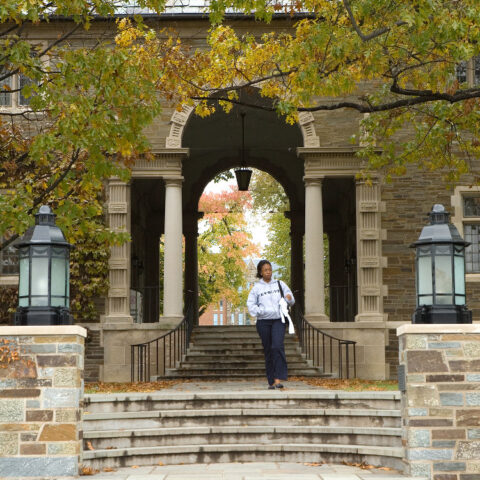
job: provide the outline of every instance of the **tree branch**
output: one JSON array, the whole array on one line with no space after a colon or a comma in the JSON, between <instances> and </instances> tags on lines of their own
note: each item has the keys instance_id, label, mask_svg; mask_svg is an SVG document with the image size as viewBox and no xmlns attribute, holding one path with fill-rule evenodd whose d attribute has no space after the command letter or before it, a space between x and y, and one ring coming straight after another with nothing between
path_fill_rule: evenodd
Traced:
<instances>
[{"instance_id":1,"label":"tree branch","mask_svg":"<svg viewBox=\"0 0 480 480\"><path fill-rule=\"evenodd\" d=\"M366 42L382 35L390 31L392 27L386 27L380 28L368 34L364 34L360 29L354 17L350 4L348 0L343 0L344 7L347 11L350 20L354 29L362 41ZM395 26L407 25L407 22L403 21L395 21Z\"/></svg>"}]
</instances>

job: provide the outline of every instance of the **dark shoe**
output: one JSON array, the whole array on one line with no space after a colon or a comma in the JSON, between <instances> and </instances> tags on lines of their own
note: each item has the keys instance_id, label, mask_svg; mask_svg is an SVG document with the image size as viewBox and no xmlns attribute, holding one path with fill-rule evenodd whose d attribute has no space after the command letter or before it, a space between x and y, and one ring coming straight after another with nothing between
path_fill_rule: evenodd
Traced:
<instances>
[{"instance_id":1,"label":"dark shoe","mask_svg":"<svg viewBox=\"0 0 480 480\"><path fill-rule=\"evenodd\" d=\"M278 383L274 385L274 388L279 389L283 389L284 387L284 385L280 383Z\"/></svg>"},{"instance_id":2,"label":"dark shoe","mask_svg":"<svg viewBox=\"0 0 480 480\"><path fill-rule=\"evenodd\" d=\"M274 390L276 387L273 385L269 385L268 388L270 390Z\"/></svg>"}]
</instances>

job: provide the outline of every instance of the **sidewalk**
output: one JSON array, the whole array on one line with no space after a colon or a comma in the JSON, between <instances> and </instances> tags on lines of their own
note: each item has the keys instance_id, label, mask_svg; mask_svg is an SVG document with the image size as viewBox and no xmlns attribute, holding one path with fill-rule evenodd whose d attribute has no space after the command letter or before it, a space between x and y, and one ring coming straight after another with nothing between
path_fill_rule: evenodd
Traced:
<instances>
[{"instance_id":1,"label":"sidewalk","mask_svg":"<svg viewBox=\"0 0 480 480\"><path fill-rule=\"evenodd\" d=\"M143 466L136 468L130 467L118 469L114 472L102 472L89 476L82 476L81 479L104 480L423 480L419 477L411 477L395 471L376 468L366 469L351 466L327 464L322 465L297 463L226 463L224 464L151 466L147 467Z\"/></svg>"}]
</instances>

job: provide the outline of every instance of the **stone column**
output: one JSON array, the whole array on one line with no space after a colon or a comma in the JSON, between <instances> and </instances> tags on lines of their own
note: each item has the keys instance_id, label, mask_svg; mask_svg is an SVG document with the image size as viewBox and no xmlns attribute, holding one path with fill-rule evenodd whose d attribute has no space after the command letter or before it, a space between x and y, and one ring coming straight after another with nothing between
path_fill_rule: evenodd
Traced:
<instances>
[{"instance_id":1,"label":"stone column","mask_svg":"<svg viewBox=\"0 0 480 480\"><path fill-rule=\"evenodd\" d=\"M323 232L323 217L322 184L323 178L306 178L305 181L306 188L305 193L305 314L307 319L315 321L323 321L327 320L325 313L324 274L324 255Z\"/></svg>"},{"instance_id":2,"label":"stone column","mask_svg":"<svg viewBox=\"0 0 480 480\"><path fill-rule=\"evenodd\" d=\"M303 239L305 228L304 214L299 212L285 212L285 216L290 219L291 256L291 264L290 268L291 272L291 284L290 286L295 296L297 306L298 304L304 312L304 270L303 247Z\"/></svg>"},{"instance_id":3,"label":"stone column","mask_svg":"<svg viewBox=\"0 0 480 480\"><path fill-rule=\"evenodd\" d=\"M159 288L158 288L160 279L159 276L159 244L160 234L154 228L153 231L146 231L145 242L145 262L144 266L145 278L145 284L143 306L144 306L143 317L143 322L155 323L159 321Z\"/></svg>"},{"instance_id":4,"label":"stone column","mask_svg":"<svg viewBox=\"0 0 480 480\"><path fill-rule=\"evenodd\" d=\"M402 391L402 435L405 448L405 460L408 474L434 480L472 480L480 478L480 325L472 324L448 325L450 324L414 325L407 324L397 329L400 347L399 385Z\"/></svg>"},{"instance_id":5,"label":"stone column","mask_svg":"<svg viewBox=\"0 0 480 480\"><path fill-rule=\"evenodd\" d=\"M199 290L198 275L198 220L203 217L203 212L189 212L185 219L184 233L185 239L185 300L189 302L193 302L192 306L194 314L194 324L198 326L198 294Z\"/></svg>"},{"instance_id":6,"label":"stone column","mask_svg":"<svg viewBox=\"0 0 480 480\"><path fill-rule=\"evenodd\" d=\"M0 478L18 477L53 478L75 477L79 474L82 452L82 430L84 343L87 331L79 326L0 326L0 348L3 357L0 361Z\"/></svg>"},{"instance_id":7,"label":"stone column","mask_svg":"<svg viewBox=\"0 0 480 480\"><path fill-rule=\"evenodd\" d=\"M381 213L384 209L384 205L381 201L381 192L380 185L374 181L370 185L363 181L356 182L357 230L357 269L358 291L358 313L356 317L357 321L384 321L383 306L383 297L387 294L387 290L383 283L382 269L386 264L386 260L382 255L382 241L387 233L381 229Z\"/></svg>"},{"instance_id":8,"label":"stone column","mask_svg":"<svg viewBox=\"0 0 480 480\"><path fill-rule=\"evenodd\" d=\"M177 318L183 318L183 273L182 250L182 179L165 179L165 217L164 240L164 303L163 316L173 320Z\"/></svg>"},{"instance_id":9,"label":"stone column","mask_svg":"<svg viewBox=\"0 0 480 480\"><path fill-rule=\"evenodd\" d=\"M130 314L130 242L127 241L121 245L111 247L111 254L109 262L109 281L110 285L107 299L105 323L133 323L133 319ZM114 178L109 180L107 190L107 202L108 224L111 229L120 232L130 232L130 186L126 183Z\"/></svg>"}]
</instances>

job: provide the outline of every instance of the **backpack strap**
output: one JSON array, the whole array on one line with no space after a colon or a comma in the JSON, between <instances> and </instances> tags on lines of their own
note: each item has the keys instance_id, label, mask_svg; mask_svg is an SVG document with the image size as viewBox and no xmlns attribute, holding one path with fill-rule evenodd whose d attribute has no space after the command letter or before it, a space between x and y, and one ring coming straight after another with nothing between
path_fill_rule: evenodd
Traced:
<instances>
[{"instance_id":1,"label":"backpack strap","mask_svg":"<svg viewBox=\"0 0 480 480\"><path fill-rule=\"evenodd\" d=\"M285 298L284 295L282 287L280 282L279 280L277 281L281 295L282 298Z\"/></svg>"}]
</instances>

